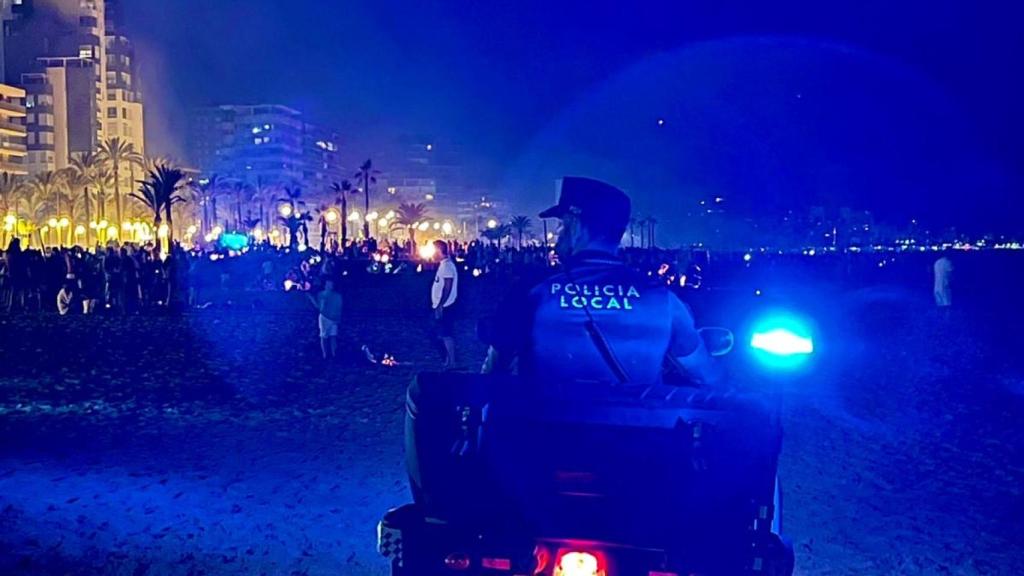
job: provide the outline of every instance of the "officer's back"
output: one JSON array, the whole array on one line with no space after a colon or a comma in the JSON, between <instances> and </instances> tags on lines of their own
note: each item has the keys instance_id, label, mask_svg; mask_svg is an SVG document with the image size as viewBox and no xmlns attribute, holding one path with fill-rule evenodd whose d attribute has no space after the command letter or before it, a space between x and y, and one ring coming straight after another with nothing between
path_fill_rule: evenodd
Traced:
<instances>
[{"instance_id":1,"label":"officer's back","mask_svg":"<svg viewBox=\"0 0 1024 576\"><path fill-rule=\"evenodd\" d=\"M688 309L675 295L624 264L615 254L630 219L630 200L621 190L592 179L571 177L563 179L559 204L541 213L542 218L560 218L562 222L556 247L562 270L504 303L484 371L504 371L517 359L520 374L552 381L572 380L648 384L658 383L666 361L700 379L710 362Z\"/></svg>"}]
</instances>

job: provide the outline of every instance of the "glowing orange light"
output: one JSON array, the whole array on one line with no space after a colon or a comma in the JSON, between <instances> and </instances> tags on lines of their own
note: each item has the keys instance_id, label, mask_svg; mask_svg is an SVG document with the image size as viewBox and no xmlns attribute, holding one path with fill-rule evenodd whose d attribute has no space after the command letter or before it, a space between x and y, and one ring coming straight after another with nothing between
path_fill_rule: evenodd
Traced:
<instances>
[{"instance_id":1,"label":"glowing orange light","mask_svg":"<svg viewBox=\"0 0 1024 576\"><path fill-rule=\"evenodd\" d=\"M555 570L555 576L599 576L602 574L599 570L599 563L597 557L590 553L578 551L568 552L561 556Z\"/></svg>"}]
</instances>

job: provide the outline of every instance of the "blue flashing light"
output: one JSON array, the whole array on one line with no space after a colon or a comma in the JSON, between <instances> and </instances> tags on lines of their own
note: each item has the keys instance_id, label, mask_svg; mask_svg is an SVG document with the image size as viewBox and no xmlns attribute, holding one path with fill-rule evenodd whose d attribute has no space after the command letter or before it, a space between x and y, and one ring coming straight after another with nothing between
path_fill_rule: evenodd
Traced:
<instances>
[{"instance_id":1,"label":"blue flashing light","mask_svg":"<svg viewBox=\"0 0 1024 576\"><path fill-rule=\"evenodd\" d=\"M800 336L788 330L779 328L768 332L754 334L751 341L751 346L755 349L779 356L805 355L813 353L813 339Z\"/></svg>"},{"instance_id":2,"label":"blue flashing light","mask_svg":"<svg viewBox=\"0 0 1024 576\"><path fill-rule=\"evenodd\" d=\"M248 246L249 242L249 238L245 234L231 233L224 233L219 238L221 246L230 250L239 251Z\"/></svg>"},{"instance_id":3,"label":"blue flashing light","mask_svg":"<svg viewBox=\"0 0 1024 576\"><path fill-rule=\"evenodd\" d=\"M750 339L750 346L756 358L767 367L785 369L795 369L806 363L816 350L809 324L791 315L775 315L757 324Z\"/></svg>"}]
</instances>

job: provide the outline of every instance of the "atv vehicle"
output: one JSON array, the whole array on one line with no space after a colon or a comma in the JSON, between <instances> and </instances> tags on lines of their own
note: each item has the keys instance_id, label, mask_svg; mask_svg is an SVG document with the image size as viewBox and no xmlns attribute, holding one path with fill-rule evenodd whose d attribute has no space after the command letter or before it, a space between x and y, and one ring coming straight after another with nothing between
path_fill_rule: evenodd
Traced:
<instances>
[{"instance_id":1,"label":"atv vehicle","mask_svg":"<svg viewBox=\"0 0 1024 576\"><path fill-rule=\"evenodd\" d=\"M407 462L414 502L389 511L378 526L378 550L390 561L393 576L476 575L613 576L754 575L787 576L793 572L793 551L780 539L776 474L781 442L778 393L725 393L668 385L637 387L594 382L528 382L515 377L424 373L410 386L406 427ZM701 331L714 354L732 348L732 333L719 329Z\"/></svg>"}]
</instances>

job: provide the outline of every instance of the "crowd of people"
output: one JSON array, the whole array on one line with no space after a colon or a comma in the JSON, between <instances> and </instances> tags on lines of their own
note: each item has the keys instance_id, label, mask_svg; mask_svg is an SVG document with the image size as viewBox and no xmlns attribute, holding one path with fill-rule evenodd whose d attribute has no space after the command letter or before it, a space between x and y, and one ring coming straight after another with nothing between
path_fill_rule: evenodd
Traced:
<instances>
[{"instance_id":1,"label":"crowd of people","mask_svg":"<svg viewBox=\"0 0 1024 576\"><path fill-rule=\"evenodd\" d=\"M187 250L177 243L164 253L154 244L137 245L129 243L87 250L79 246L68 247L24 248L16 237L0 254L0 312L37 311L55 309L61 314L137 313L152 309L208 306L221 292L260 290L318 290L324 279L360 270L376 273L396 274L428 264L429 260L413 246L396 242L371 240L351 243L341 252L321 252L314 249L293 249L260 243L239 251L216 246ZM536 244L520 249L478 241L464 242L446 242L453 257L466 266L484 273L515 266L545 266L549 250Z\"/></svg>"},{"instance_id":2,"label":"crowd of people","mask_svg":"<svg viewBox=\"0 0 1024 576\"><path fill-rule=\"evenodd\" d=\"M132 314L157 309L201 308L217 303L219 298L237 291L320 290L326 278L333 278L340 287L340 276L358 273L401 274L436 265L436 260L415 244L373 240L353 242L340 252L298 249L259 244L237 251L221 247L188 250L177 244L163 254L156 245L111 245L90 250L77 246L26 249L15 238L0 254L0 312L55 310L61 314ZM847 285L868 284L894 278L927 281L937 254L862 254L830 252L813 255L754 251L747 253L714 253L702 248L675 250L624 248L621 254L628 264L670 284L698 288L709 281L717 285L756 284L767 278L788 278L798 282L802 277L829 278ZM552 266L552 248L533 242L520 247L481 241L444 243L458 267L474 276ZM944 265L943 276L951 274Z\"/></svg>"}]
</instances>

